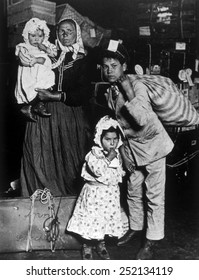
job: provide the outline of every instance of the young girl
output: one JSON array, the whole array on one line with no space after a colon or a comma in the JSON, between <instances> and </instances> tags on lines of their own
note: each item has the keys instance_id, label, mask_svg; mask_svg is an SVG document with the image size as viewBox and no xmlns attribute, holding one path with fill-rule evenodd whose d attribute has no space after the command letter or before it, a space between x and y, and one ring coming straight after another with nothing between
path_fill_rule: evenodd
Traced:
<instances>
[{"instance_id":1,"label":"young girl","mask_svg":"<svg viewBox=\"0 0 199 280\"><path fill-rule=\"evenodd\" d=\"M123 228L121 216L120 199L119 186L118 184L122 182L122 177L124 173L118 148L122 145L121 137L122 131L117 121L114 120L108 116L105 116L97 122L94 140L95 144L85 158L85 162L82 169L82 176L85 180L85 184L77 200L75 208L72 216L68 223L67 230L80 235L83 239L82 255L84 259L88 260L93 259L92 248L95 244L97 252L102 259L111 259L106 248L104 239L105 235L116 237L121 237L123 233Z\"/></svg>"},{"instance_id":2,"label":"young girl","mask_svg":"<svg viewBox=\"0 0 199 280\"><path fill-rule=\"evenodd\" d=\"M57 52L56 46L52 44L48 41L50 31L45 21L37 18L31 18L26 24L23 31L22 35L24 39L24 42L17 45L16 48L15 54L20 60L18 68L18 74L17 81L15 89L15 96L18 104L22 104L26 103L29 109L27 112L27 116L34 121L36 121L32 113L36 113L41 116L45 117L49 117L51 114L47 112L43 102L39 102L36 97L37 93L36 88L41 88L46 89L51 88L54 84L55 79L51 61L49 57L53 57L56 56Z\"/></svg>"}]
</instances>

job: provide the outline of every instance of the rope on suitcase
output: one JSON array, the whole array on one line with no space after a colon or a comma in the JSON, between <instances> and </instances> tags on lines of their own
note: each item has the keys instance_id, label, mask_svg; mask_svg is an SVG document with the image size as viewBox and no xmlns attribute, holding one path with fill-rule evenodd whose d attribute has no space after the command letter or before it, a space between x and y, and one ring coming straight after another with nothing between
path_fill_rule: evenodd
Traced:
<instances>
[{"instance_id":1,"label":"rope on suitcase","mask_svg":"<svg viewBox=\"0 0 199 280\"><path fill-rule=\"evenodd\" d=\"M52 224L53 219L55 216L54 207L54 203L52 194L51 194L49 189L45 188L46 189L37 189L30 198L31 200L31 206L29 218L29 225L27 241L26 249L27 253L28 251L32 251L33 246L32 245L32 236L31 236L34 219L34 213L35 203L36 199L39 199L42 204L46 204L48 203L49 214L49 218L47 218ZM56 239L49 239L47 238L48 241L51 242L51 249L53 252L55 248L55 244L54 244L57 239L58 238L59 230L57 230L58 224L57 222L56 225L56 229L54 228L52 229L57 231ZM58 222L58 217L57 220Z\"/></svg>"},{"instance_id":2,"label":"rope on suitcase","mask_svg":"<svg viewBox=\"0 0 199 280\"><path fill-rule=\"evenodd\" d=\"M51 209L51 215L44 221L43 226L43 230L45 231L46 237L48 242L51 242L51 251L54 252L55 252L55 244L58 238L59 234L59 223L60 225L58 218L58 214L61 202L62 197L61 196L59 202L56 213L55 215L54 203L52 203L50 207Z\"/></svg>"}]
</instances>

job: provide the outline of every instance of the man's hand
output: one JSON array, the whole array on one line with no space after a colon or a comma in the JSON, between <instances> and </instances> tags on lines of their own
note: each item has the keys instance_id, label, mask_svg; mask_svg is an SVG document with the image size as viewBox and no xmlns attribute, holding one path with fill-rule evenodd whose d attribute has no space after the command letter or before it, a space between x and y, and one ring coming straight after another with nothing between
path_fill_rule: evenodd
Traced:
<instances>
[{"instance_id":1,"label":"man's hand","mask_svg":"<svg viewBox=\"0 0 199 280\"><path fill-rule=\"evenodd\" d=\"M128 171L129 173L133 173L134 169L135 171L135 167L134 163L127 158L125 157L126 158L122 158L124 166Z\"/></svg>"},{"instance_id":2,"label":"man's hand","mask_svg":"<svg viewBox=\"0 0 199 280\"><path fill-rule=\"evenodd\" d=\"M130 80L128 76L124 74L118 79L118 81L119 83L126 94L126 95L128 99L128 101L131 101L135 96Z\"/></svg>"},{"instance_id":3,"label":"man's hand","mask_svg":"<svg viewBox=\"0 0 199 280\"><path fill-rule=\"evenodd\" d=\"M122 87L125 91L130 89L131 87L131 85L129 77L127 75L123 74L118 80L119 84L120 83Z\"/></svg>"}]
</instances>

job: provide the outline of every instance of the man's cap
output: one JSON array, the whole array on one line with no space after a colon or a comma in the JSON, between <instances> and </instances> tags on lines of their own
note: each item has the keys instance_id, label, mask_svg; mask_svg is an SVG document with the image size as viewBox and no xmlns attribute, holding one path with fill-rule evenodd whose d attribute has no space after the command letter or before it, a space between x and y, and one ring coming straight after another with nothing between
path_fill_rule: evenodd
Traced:
<instances>
[{"instance_id":1,"label":"man's cap","mask_svg":"<svg viewBox=\"0 0 199 280\"><path fill-rule=\"evenodd\" d=\"M128 63L129 61L129 56L128 52L122 43L122 41L120 40L110 40L105 48L103 48L102 53L102 60L105 57L118 59L121 63L125 63L124 62Z\"/></svg>"}]
</instances>

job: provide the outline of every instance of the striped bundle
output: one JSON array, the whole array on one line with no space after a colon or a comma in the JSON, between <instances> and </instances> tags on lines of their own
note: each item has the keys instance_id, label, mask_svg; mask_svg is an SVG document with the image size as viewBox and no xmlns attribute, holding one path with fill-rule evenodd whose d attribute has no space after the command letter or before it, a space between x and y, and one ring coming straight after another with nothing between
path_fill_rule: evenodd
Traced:
<instances>
[{"instance_id":1,"label":"striped bundle","mask_svg":"<svg viewBox=\"0 0 199 280\"><path fill-rule=\"evenodd\" d=\"M180 91L170 78L165 77L158 75L141 75L143 76L135 75L129 75L130 80L133 82L133 85L136 85L136 81L141 82L147 87L147 92L152 104L153 109L156 113L164 125L181 126L190 126L199 124L199 114L191 103ZM140 93L138 91L142 89L135 86L136 95Z\"/></svg>"}]
</instances>

